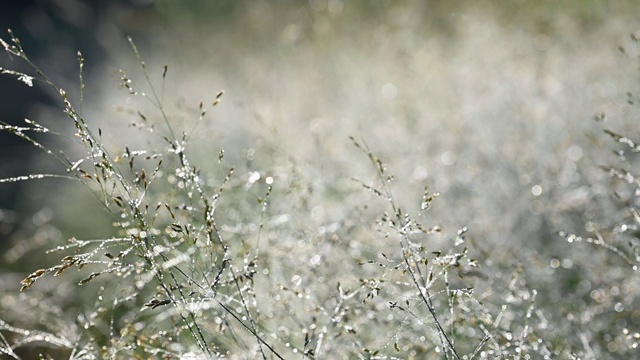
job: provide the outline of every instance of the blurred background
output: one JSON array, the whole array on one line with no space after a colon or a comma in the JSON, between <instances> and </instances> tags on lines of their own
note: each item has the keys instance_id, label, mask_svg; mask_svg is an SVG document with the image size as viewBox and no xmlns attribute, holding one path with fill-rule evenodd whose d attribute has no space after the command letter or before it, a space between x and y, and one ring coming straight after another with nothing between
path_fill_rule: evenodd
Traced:
<instances>
[{"instance_id":1,"label":"blurred background","mask_svg":"<svg viewBox=\"0 0 640 360\"><path fill-rule=\"evenodd\" d=\"M215 109L214 119L200 132L202 156L209 156L224 148L230 156L245 157L247 151L265 155L273 162L292 161L308 166L328 186L342 187L360 164L347 135L364 140L387 161L398 179L409 184L425 183L445 196L447 220L472 227L483 237L504 245L535 231L537 243L553 232L558 211L580 218L595 211L585 208L600 191L586 188L598 155L588 151L601 145L593 135L599 129L590 119L598 112L605 112L615 121L624 110L624 93L636 87L633 61L617 50L634 30L640 6L633 1L537 1L460 1L360 1L322 0L300 1L60 1L4 1L1 22L19 37L32 60L60 86L78 98L77 50L86 57L84 111L88 120L113 129L114 150L131 144L137 133L130 128L131 114L149 104L135 101L118 86L121 67L133 78L140 75L139 64L125 37L133 37L159 87L163 65L169 65L164 101L178 125L193 120L198 101L210 102L219 90L226 90L224 106ZM29 226L34 211L47 221L58 212L73 220L85 210L70 200L58 181L7 183L0 185L0 242L5 246L17 229ZM66 124L54 94L43 86L25 87L6 77L1 77L3 121L16 125L30 117L63 132ZM34 148L22 140L2 132L0 177L4 178L49 169L34 157ZM27 69L20 60L3 55L0 66L21 70ZM410 202L421 192L421 184L403 192ZM95 228L97 219L86 219L86 228ZM50 211L50 204L66 207L65 211ZM552 211L541 211L551 203L561 204ZM82 226L70 220L72 230ZM584 207L576 213L571 207Z\"/></svg>"},{"instance_id":2,"label":"blurred background","mask_svg":"<svg viewBox=\"0 0 640 360\"><path fill-rule=\"evenodd\" d=\"M135 36L142 33L128 24L126 17L136 14L141 16L152 10L151 3L144 1L38 1L7 0L0 5L0 19L3 40L11 41L7 30L11 29L20 40L28 56L61 86L73 83L73 91L77 89L78 74L77 51L87 54L86 75L102 71L118 52L114 47L124 41L124 32ZM62 118L58 115L49 120L38 118L50 108L59 106L57 94L48 87L38 83L33 87L23 86L10 76L1 76L0 81L0 90L4 97L1 106L2 121L14 125L23 125L25 118L54 123ZM0 246L4 249L14 232L29 225L33 213L42 210L41 206L30 203L30 183L14 182L0 185ZM37 152L30 143L2 131L0 135L0 179L33 173ZM3 53L0 57L0 67L8 69L28 72L33 70L21 59ZM55 191L55 184L38 184L49 190ZM48 219L50 210L45 208L44 219Z\"/></svg>"},{"instance_id":3,"label":"blurred background","mask_svg":"<svg viewBox=\"0 0 640 360\"><path fill-rule=\"evenodd\" d=\"M559 229L582 233L586 227L605 228L617 221L617 214L632 194L622 192L618 200L612 200L609 179L598 167L607 163L612 149L593 115L606 112L610 128L633 130L625 93L638 91L634 42L628 36L639 29L640 5L636 0L606 1L396 1L374 0L244 1L168 0L92 1L58 0L54 1L3 1L0 25L12 29L33 61L74 98L79 99L76 51L82 51L86 62L83 113L88 122L105 129L104 142L116 152L147 146L131 124L141 112L153 117L153 105L119 87L121 68L147 93L152 93L126 36L132 36L141 54L175 129L191 129L197 120L199 102L211 103L219 91L226 90L221 102L194 133L191 150L204 172L215 169L218 151L224 148L228 164L273 177L278 185L298 176L306 189L300 200L311 215L312 227L339 222L360 205L362 197L351 178L371 179L371 167L347 137L353 136L377 154L395 176L396 198L406 211L417 211L425 184L442 195L430 214L452 232L466 225L476 247L493 255L493 262L531 266L532 282L542 287L576 280L555 275L549 264L561 263L563 268L586 274L576 252L557 236ZM80 238L109 233L112 221L89 194L62 180L0 184L0 246L5 249L2 260L7 268L34 270L33 260L21 261L33 248L73 236ZM74 131L62 114L55 94L42 86L26 87L7 77L1 77L2 121L18 125L26 118L37 120L66 135ZM0 132L0 178L43 172L60 173L65 170L50 165L22 140ZM0 67L28 71L20 59L0 56ZM289 213L297 204L273 202L272 214ZM555 286L540 297L552 301L562 298L562 286ZM78 150L61 143L50 143L72 154ZM166 84L162 85L163 66L168 65ZM575 297L588 296L590 288Z\"/></svg>"}]
</instances>

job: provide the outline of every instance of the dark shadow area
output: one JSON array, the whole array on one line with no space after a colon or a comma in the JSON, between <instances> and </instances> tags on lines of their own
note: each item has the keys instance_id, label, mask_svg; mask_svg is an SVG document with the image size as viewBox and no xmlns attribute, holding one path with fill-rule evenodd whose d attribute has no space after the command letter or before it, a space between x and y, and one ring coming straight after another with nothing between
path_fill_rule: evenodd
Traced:
<instances>
[{"instance_id":1,"label":"dark shadow area","mask_svg":"<svg viewBox=\"0 0 640 360\"><path fill-rule=\"evenodd\" d=\"M111 1L106 0L90 1L75 1L7 0L0 3L0 19L2 38L9 40L8 28L19 38L29 58L57 81L64 82L77 81L78 69L76 54L79 50L87 60L84 71L89 74L101 67L113 53L108 47L116 39L123 40L125 31L144 40L144 28L130 23L139 14L155 13L151 2L135 0ZM59 105L57 95L47 87L37 85L32 87L19 83L13 76L1 75L0 80L0 92L3 98L0 104L0 121L10 125L19 126L24 125L24 119L33 119L40 108ZM4 247L14 231L37 209L32 204L24 203L26 187L24 182L7 182L0 185L0 248ZM0 179L26 175L31 173L30 166L37 149L25 140L5 132L0 132ZM20 59L3 53L0 57L0 67L29 73L33 70ZM39 141L42 137L35 134L35 139ZM46 187L53 185L42 183Z\"/></svg>"}]
</instances>

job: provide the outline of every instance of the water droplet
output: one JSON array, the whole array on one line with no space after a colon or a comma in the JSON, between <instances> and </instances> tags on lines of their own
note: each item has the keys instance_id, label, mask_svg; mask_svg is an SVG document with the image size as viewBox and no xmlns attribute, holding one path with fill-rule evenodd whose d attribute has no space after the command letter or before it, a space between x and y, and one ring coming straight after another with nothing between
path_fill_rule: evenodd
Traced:
<instances>
[{"instance_id":1,"label":"water droplet","mask_svg":"<svg viewBox=\"0 0 640 360\"><path fill-rule=\"evenodd\" d=\"M541 195L542 191L542 187L539 185L535 185L531 188L531 192L534 196L538 196Z\"/></svg>"}]
</instances>

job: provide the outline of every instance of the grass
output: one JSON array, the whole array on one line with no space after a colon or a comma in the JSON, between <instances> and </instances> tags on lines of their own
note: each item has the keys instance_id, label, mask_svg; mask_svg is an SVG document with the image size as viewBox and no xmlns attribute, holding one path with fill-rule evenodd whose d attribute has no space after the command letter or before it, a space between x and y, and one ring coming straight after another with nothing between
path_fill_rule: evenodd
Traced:
<instances>
[{"instance_id":1,"label":"grass","mask_svg":"<svg viewBox=\"0 0 640 360\"><path fill-rule=\"evenodd\" d=\"M60 357L79 359L108 358L434 358L457 359L488 358L575 358L629 357L638 345L639 329L637 268L640 258L636 231L640 218L636 209L640 182L634 172L638 147L632 131L603 130L617 152L605 170L612 180L604 186L616 197L600 213L613 214L600 221L591 216L581 236L568 227L552 237L572 243L566 255L538 254L540 243L495 249L465 224L451 229L439 216L465 208L445 203L431 188L436 184L416 184L393 175L385 158L377 155L380 145L369 146L366 139L344 136L355 162L346 174L334 173L289 159L275 144L230 160L222 148L207 157L196 156L203 127L227 96L221 90L197 105L193 117L178 128L164 103L169 67L152 72L131 40L132 51L141 65L142 83L120 71L121 88L152 106L133 112L136 142L110 147L104 140L110 133L84 118L83 56L78 53L79 77L78 105L25 55L18 39L10 33L11 39L3 44L8 53L29 63L35 74L3 70L29 86L51 86L59 96L69 129L54 131L31 119L21 126L2 123L0 129L21 137L50 157L60 170L0 180L4 182L57 178L70 179L92 197L114 228L104 235L58 242L47 252L58 259L53 265L39 266L21 280L21 289L3 291L0 352L9 358ZM542 205L548 217L583 218L552 206ZM456 154L450 153L442 161L454 165ZM634 96L628 95L631 110L638 106ZM331 178L318 186L317 175ZM82 155L67 151L74 143ZM46 140L47 136L59 137L61 142Z\"/></svg>"}]
</instances>

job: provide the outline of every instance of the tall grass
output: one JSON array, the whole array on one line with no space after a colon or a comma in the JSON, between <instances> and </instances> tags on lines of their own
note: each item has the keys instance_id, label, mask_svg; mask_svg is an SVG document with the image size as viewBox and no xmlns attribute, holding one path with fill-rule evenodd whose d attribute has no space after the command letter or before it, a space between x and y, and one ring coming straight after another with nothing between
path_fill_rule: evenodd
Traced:
<instances>
[{"instance_id":1,"label":"tall grass","mask_svg":"<svg viewBox=\"0 0 640 360\"><path fill-rule=\"evenodd\" d=\"M122 90L151 104L155 111L135 113L136 142L114 150L102 139L110 132L85 119L81 110L84 97L83 56L78 52L79 78L78 104L52 82L25 53L13 33L9 41L1 41L7 52L31 65L34 75L2 69L27 85L48 86L56 90L73 136L65 129L54 131L30 119L20 126L0 123L0 129L25 139L59 165L59 172L40 173L0 180L4 182L65 178L92 195L113 225L112 233L53 245L47 253L60 259L54 265L37 267L21 281L21 293L4 290L0 326L0 353L11 358L58 357L77 359L112 358L369 358L434 358L457 359L488 358L577 358L628 357L638 345L638 243L634 233L640 220L636 210L640 182L632 170L637 141L607 129L609 136L624 148L617 153L629 165L612 165L606 169L615 180L611 185L631 215L604 231L587 224L591 237L562 234L569 242L591 242L596 248L569 250L569 255L587 254L571 260L586 270L582 273L571 272L568 258L550 260L548 269L567 269L566 279L555 288L536 289L542 282L523 259L537 248L489 249L465 226L449 229L431 215L432 206L444 206L426 183L421 186L421 197L404 204L397 193L408 190L365 140L345 137L368 170L355 166L348 185L323 190L319 205L312 202L316 172L292 160L278 164L251 162L229 163L222 148L200 164L192 156L195 136L212 111L224 101L223 90L198 105L194 118L178 129L165 107L164 90L171 72L166 65L158 75L150 71L132 40L131 45L143 71L141 83L120 71ZM322 214L322 201L339 201L349 198L339 214ZM46 136L62 137L60 149L44 145ZM82 156L73 157L64 141L81 148ZM573 302L553 303L565 297Z\"/></svg>"}]
</instances>

